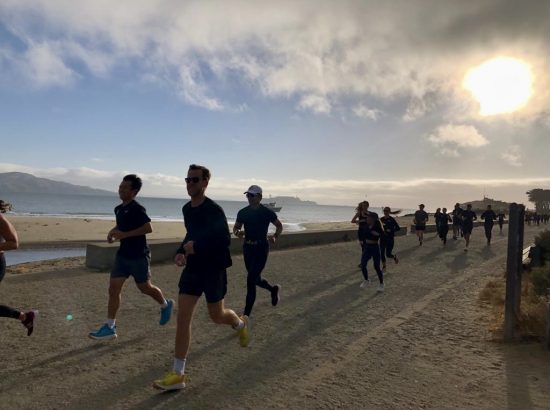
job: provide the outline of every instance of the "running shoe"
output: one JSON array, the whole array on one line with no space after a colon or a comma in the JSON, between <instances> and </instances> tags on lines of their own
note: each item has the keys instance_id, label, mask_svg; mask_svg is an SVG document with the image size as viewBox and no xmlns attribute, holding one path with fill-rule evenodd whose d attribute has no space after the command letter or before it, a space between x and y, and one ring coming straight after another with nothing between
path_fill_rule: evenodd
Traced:
<instances>
[{"instance_id":1,"label":"running shoe","mask_svg":"<svg viewBox=\"0 0 550 410\"><path fill-rule=\"evenodd\" d=\"M272 306L277 306L277 305L279 301L279 297L280 285L274 285L272 290L271 293L271 300Z\"/></svg>"},{"instance_id":2,"label":"running shoe","mask_svg":"<svg viewBox=\"0 0 550 410\"><path fill-rule=\"evenodd\" d=\"M94 332L90 332L88 336L92 339L97 340L106 340L113 339L117 338L116 327L117 326L109 327L109 325L105 323L98 331Z\"/></svg>"},{"instance_id":3,"label":"running shoe","mask_svg":"<svg viewBox=\"0 0 550 410\"><path fill-rule=\"evenodd\" d=\"M385 262L382 266L382 271L384 271L385 273L386 269L386 265Z\"/></svg>"},{"instance_id":4,"label":"running shoe","mask_svg":"<svg viewBox=\"0 0 550 410\"><path fill-rule=\"evenodd\" d=\"M399 259L398 259L397 255L394 255L394 260L396 265L397 264L399 263Z\"/></svg>"},{"instance_id":5,"label":"running shoe","mask_svg":"<svg viewBox=\"0 0 550 410\"><path fill-rule=\"evenodd\" d=\"M159 324L161 325L165 325L170 320L173 308L174 302L172 299L167 299L167 305L165 308L161 308L160 311L160 319Z\"/></svg>"},{"instance_id":6,"label":"running shoe","mask_svg":"<svg viewBox=\"0 0 550 410\"><path fill-rule=\"evenodd\" d=\"M186 384L186 379L185 375L179 375L174 371L172 371L167 374L161 379L155 380L153 383L153 387L158 389L167 391L170 390L177 390L185 388Z\"/></svg>"},{"instance_id":7,"label":"running shoe","mask_svg":"<svg viewBox=\"0 0 550 410\"><path fill-rule=\"evenodd\" d=\"M27 335L29 336L33 333L34 327L34 322L36 321L38 314L38 310L33 310L25 313L25 320L22 321L23 327L24 325L27 330Z\"/></svg>"},{"instance_id":8,"label":"running shoe","mask_svg":"<svg viewBox=\"0 0 550 410\"><path fill-rule=\"evenodd\" d=\"M249 323L250 325L249 317L245 315L244 315L239 318L244 322L244 324L243 328L238 331L239 338L239 342L242 348L243 347L247 347L249 343L250 339L250 332Z\"/></svg>"},{"instance_id":9,"label":"running shoe","mask_svg":"<svg viewBox=\"0 0 550 410\"><path fill-rule=\"evenodd\" d=\"M380 293L384 292L384 284L382 283L383 284L379 284L377 291L378 292Z\"/></svg>"},{"instance_id":10,"label":"running shoe","mask_svg":"<svg viewBox=\"0 0 550 410\"><path fill-rule=\"evenodd\" d=\"M369 280L365 280L360 284L360 288L364 289L368 287L369 283Z\"/></svg>"}]
</instances>

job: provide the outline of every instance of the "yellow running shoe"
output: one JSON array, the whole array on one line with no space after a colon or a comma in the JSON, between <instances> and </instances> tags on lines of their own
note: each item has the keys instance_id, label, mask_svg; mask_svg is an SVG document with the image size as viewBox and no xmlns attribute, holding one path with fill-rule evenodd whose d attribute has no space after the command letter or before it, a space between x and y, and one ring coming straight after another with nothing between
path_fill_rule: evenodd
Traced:
<instances>
[{"instance_id":1,"label":"yellow running shoe","mask_svg":"<svg viewBox=\"0 0 550 410\"><path fill-rule=\"evenodd\" d=\"M185 375L178 375L175 371L171 371L163 378L158 380L154 380L153 387L161 390L176 390L185 388L186 384L185 385L186 379Z\"/></svg>"},{"instance_id":2,"label":"yellow running shoe","mask_svg":"<svg viewBox=\"0 0 550 410\"><path fill-rule=\"evenodd\" d=\"M239 318L244 322L244 324L243 328L238 331L239 337L239 342L241 347L247 347L249 343L250 339L250 330L249 323L250 325L249 317L245 315L244 315Z\"/></svg>"}]
</instances>

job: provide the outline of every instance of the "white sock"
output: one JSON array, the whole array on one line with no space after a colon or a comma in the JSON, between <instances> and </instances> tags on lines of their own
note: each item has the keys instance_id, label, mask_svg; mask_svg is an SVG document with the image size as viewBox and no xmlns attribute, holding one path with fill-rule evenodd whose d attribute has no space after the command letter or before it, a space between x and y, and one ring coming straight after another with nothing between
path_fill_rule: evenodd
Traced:
<instances>
[{"instance_id":1,"label":"white sock","mask_svg":"<svg viewBox=\"0 0 550 410\"><path fill-rule=\"evenodd\" d=\"M166 299L163 300L165 301L161 304L161 308L163 308L163 309L167 307L168 305L168 303Z\"/></svg>"},{"instance_id":2,"label":"white sock","mask_svg":"<svg viewBox=\"0 0 550 410\"><path fill-rule=\"evenodd\" d=\"M232 327L236 330L240 330L244 328L245 324L243 320L239 319L239 324L235 326Z\"/></svg>"},{"instance_id":3,"label":"white sock","mask_svg":"<svg viewBox=\"0 0 550 410\"><path fill-rule=\"evenodd\" d=\"M107 322L106 322L108 326L112 329L115 325L116 321L116 319L107 319Z\"/></svg>"},{"instance_id":4,"label":"white sock","mask_svg":"<svg viewBox=\"0 0 550 410\"><path fill-rule=\"evenodd\" d=\"M174 358L173 370L179 375L183 375L185 370L186 359L182 359Z\"/></svg>"}]
</instances>

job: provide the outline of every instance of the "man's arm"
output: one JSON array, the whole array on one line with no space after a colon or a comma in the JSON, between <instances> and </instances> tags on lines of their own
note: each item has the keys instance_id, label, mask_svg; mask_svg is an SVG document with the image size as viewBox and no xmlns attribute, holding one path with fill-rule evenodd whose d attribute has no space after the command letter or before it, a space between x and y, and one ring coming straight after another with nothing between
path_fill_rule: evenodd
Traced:
<instances>
[{"instance_id":1,"label":"man's arm","mask_svg":"<svg viewBox=\"0 0 550 410\"><path fill-rule=\"evenodd\" d=\"M241 229L243 225L242 222L241 222L237 220L234 225L233 228L233 234L238 237L241 238L244 236L244 232Z\"/></svg>"},{"instance_id":2,"label":"man's arm","mask_svg":"<svg viewBox=\"0 0 550 410\"><path fill-rule=\"evenodd\" d=\"M281 234L283 230L283 226L279 219L276 219L272 222L274 226L275 224L276 230L276 232L268 238L272 243L275 243L278 238Z\"/></svg>"},{"instance_id":3,"label":"man's arm","mask_svg":"<svg viewBox=\"0 0 550 410\"><path fill-rule=\"evenodd\" d=\"M110 237L115 240L119 240L131 237L139 236L148 234L152 232L152 226L150 222L148 222L136 229L124 232L119 230L118 227L113 228L109 233Z\"/></svg>"},{"instance_id":4,"label":"man's arm","mask_svg":"<svg viewBox=\"0 0 550 410\"><path fill-rule=\"evenodd\" d=\"M0 252L17 249L19 246L18 236L16 231L12 224L7 220L4 216L0 215L0 235L4 238L5 242L0 243Z\"/></svg>"}]
</instances>

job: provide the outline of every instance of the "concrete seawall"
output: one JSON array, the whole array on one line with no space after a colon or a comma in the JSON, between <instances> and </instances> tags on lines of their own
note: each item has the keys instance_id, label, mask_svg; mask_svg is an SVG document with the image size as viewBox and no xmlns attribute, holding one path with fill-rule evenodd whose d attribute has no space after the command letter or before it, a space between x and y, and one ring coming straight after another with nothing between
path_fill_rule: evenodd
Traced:
<instances>
[{"instance_id":1,"label":"concrete seawall","mask_svg":"<svg viewBox=\"0 0 550 410\"><path fill-rule=\"evenodd\" d=\"M341 242L352 241L357 239L357 229L351 230L311 231L288 233L281 235L275 246L272 246L272 250L294 248ZM119 247L118 243L109 244L105 243L95 244L88 244L86 248L86 266L90 268L105 270L111 269L115 255ZM150 240L148 243L151 250L151 263L164 263L172 260L181 241L167 240ZM242 253L242 239L232 237L230 250L232 255ZM403 227L395 236L402 236L407 234L407 230Z\"/></svg>"},{"instance_id":2,"label":"concrete seawall","mask_svg":"<svg viewBox=\"0 0 550 410\"><path fill-rule=\"evenodd\" d=\"M428 233L432 232L436 232L436 225L434 224L428 224L427 223L425 232ZM477 221L473 222L473 227L482 227L484 223L483 221ZM415 225L411 225L410 228L410 233L414 233L416 232ZM449 231L452 235L452 225L453 224L449 223ZM498 229L498 223L495 222L494 225L493 229ZM508 220L504 221L504 225L508 224Z\"/></svg>"}]
</instances>

